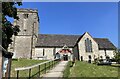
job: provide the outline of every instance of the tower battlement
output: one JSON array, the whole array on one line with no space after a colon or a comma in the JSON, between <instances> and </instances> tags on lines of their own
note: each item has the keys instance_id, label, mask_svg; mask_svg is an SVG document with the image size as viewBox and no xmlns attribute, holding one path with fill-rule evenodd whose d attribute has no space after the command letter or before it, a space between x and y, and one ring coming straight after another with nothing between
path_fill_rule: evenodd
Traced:
<instances>
[{"instance_id":1,"label":"tower battlement","mask_svg":"<svg viewBox=\"0 0 120 79\"><path fill-rule=\"evenodd\" d=\"M24 12L37 13L39 11L36 9L26 8L28 9L24 8L19 8L18 7L17 12Z\"/></svg>"}]
</instances>

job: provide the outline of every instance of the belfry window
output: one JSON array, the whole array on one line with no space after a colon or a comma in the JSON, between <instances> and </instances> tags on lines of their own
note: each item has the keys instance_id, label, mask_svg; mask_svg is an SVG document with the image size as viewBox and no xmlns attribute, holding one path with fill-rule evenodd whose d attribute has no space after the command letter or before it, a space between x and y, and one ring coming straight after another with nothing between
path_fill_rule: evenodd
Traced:
<instances>
[{"instance_id":1,"label":"belfry window","mask_svg":"<svg viewBox=\"0 0 120 79\"><path fill-rule=\"evenodd\" d=\"M24 19L27 19L28 18L28 14L24 14Z\"/></svg>"},{"instance_id":2,"label":"belfry window","mask_svg":"<svg viewBox=\"0 0 120 79\"><path fill-rule=\"evenodd\" d=\"M90 39L88 37L85 41L85 48L86 52L92 52L92 43Z\"/></svg>"}]
</instances>

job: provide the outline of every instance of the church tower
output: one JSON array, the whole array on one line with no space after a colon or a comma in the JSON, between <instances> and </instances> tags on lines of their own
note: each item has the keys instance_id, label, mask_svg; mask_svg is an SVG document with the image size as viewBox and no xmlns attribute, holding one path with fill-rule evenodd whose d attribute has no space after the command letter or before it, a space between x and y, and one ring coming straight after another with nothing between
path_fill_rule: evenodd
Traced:
<instances>
[{"instance_id":1,"label":"church tower","mask_svg":"<svg viewBox=\"0 0 120 79\"><path fill-rule=\"evenodd\" d=\"M11 46L9 48L10 51L14 53L14 56L12 57L19 58L32 58L32 57L34 54L35 45L37 41L38 35L38 30L39 22L38 11L35 9L18 9L17 12L17 14L19 18L19 20L14 20L14 24L13 22L14 25L18 25L20 30L20 31L17 36L13 36L13 42Z\"/></svg>"}]
</instances>

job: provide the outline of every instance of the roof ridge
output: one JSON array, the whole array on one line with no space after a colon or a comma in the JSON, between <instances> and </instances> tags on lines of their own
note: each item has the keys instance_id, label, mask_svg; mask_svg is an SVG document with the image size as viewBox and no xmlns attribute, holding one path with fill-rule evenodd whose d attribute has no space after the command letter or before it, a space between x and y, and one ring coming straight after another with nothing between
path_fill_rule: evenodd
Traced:
<instances>
[{"instance_id":1,"label":"roof ridge","mask_svg":"<svg viewBox=\"0 0 120 79\"><path fill-rule=\"evenodd\" d=\"M66 36L64 35L71 36L82 36L80 35L75 34L77 35L72 34L74 35L66 34L37 34L40 35L62 35Z\"/></svg>"},{"instance_id":2,"label":"roof ridge","mask_svg":"<svg viewBox=\"0 0 120 79\"><path fill-rule=\"evenodd\" d=\"M107 38L93 38L96 39L109 39Z\"/></svg>"}]
</instances>

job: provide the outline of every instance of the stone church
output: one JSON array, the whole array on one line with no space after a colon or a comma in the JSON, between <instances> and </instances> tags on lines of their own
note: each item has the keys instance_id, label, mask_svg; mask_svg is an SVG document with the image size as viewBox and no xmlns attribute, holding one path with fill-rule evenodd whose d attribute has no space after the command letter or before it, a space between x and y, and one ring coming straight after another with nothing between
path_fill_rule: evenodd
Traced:
<instances>
[{"instance_id":1,"label":"stone church","mask_svg":"<svg viewBox=\"0 0 120 79\"><path fill-rule=\"evenodd\" d=\"M9 51L14 53L13 59L14 58L26 58L37 59L41 59L50 60L58 57L59 59L64 60L70 60L74 58L75 58L78 60L85 61L92 60L92 61L97 58L100 57L104 59L106 59L106 57L113 58L114 56L114 51L116 48L109 39L105 38L94 38L87 32L81 35L67 35L49 34L38 34L39 24L40 24L39 20L38 11L35 9L18 9L18 12L19 20L14 20L14 23L12 24L20 26L20 31L17 36L13 36L13 41L11 45L9 45Z\"/></svg>"}]
</instances>

